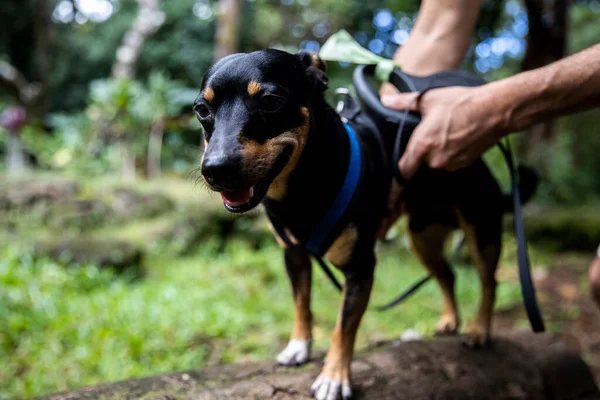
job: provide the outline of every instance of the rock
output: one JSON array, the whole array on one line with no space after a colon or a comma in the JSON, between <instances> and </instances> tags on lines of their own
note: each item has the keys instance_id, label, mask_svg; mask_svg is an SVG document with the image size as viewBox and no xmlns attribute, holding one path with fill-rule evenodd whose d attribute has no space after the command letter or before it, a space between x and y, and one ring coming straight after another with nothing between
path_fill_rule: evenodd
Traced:
<instances>
[{"instance_id":1,"label":"rock","mask_svg":"<svg viewBox=\"0 0 600 400\"><path fill-rule=\"evenodd\" d=\"M50 206L45 216L46 226L52 229L74 229L80 231L87 231L105 225L111 218L112 212L107 205L97 200L73 200L57 203Z\"/></svg>"},{"instance_id":2,"label":"rock","mask_svg":"<svg viewBox=\"0 0 600 400\"><path fill-rule=\"evenodd\" d=\"M218 240L220 247L224 247L226 241L234 237L247 243L252 247L257 249L263 246L265 242L269 240L274 241L265 217L257 214L237 216L223 210L195 211L191 209L184 212L176 221L172 229L162 235L161 241L170 247L178 254L188 254L196 249L202 242L211 238Z\"/></svg>"},{"instance_id":3,"label":"rock","mask_svg":"<svg viewBox=\"0 0 600 400\"><path fill-rule=\"evenodd\" d=\"M544 399L563 400L599 400L600 395L589 369L574 349L550 335L523 334L516 337L497 339L490 348L475 350L464 348L459 337L403 342L396 346L389 343L357 354L353 362L353 399L466 400L540 400ZM170 374L80 389L69 393L47 396L47 400L73 400L96 399L112 400L145 399L193 400L200 399L310 399L310 386L322 366L322 355L317 355L307 366L300 368L276 367L273 361L214 366L204 370Z\"/></svg>"},{"instance_id":4,"label":"rock","mask_svg":"<svg viewBox=\"0 0 600 400\"><path fill-rule=\"evenodd\" d=\"M220 236L220 226L217 218L213 215L207 215L205 216L183 216L176 220L172 229L163 235L161 241L167 245L177 254L188 254L194 250L202 241L212 236Z\"/></svg>"},{"instance_id":5,"label":"rock","mask_svg":"<svg viewBox=\"0 0 600 400\"><path fill-rule=\"evenodd\" d=\"M119 188L106 194L89 199L74 199L55 203L48 208L45 214L45 220L47 227L54 229L72 229L83 232L109 225L119 225L137 219L154 217L170 211L174 208L175 204L170 198L160 192L148 193L142 193L129 189Z\"/></svg>"},{"instance_id":6,"label":"rock","mask_svg":"<svg viewBox=\"0 0 600 400\"><path fill-rule=\"evenodd\" d=\"M40 205L44 205L58 201L62 201L74 197L79 191L79 186L76 181L68 179L45 181L23 180L25 181L4 181L0 182L0 210L30 209Z\"/></svg>"},{"instance_id":7,"label":"rock","mask_svg":"<svg viewBox=\"0 0 600 400\"><path fill-rule=\"evenodd\" d=\"M84 237L76 237L72 238L52 240L54 239L39 240L35 245L35 252L36 256L47 256L61 263L67 264L90 263L102 266L110 266L120 271L129 268L133 268L141 272L142 268L143 252L130 243L125 241L109 239L99 239Z\"/></svg>"},{"instance_id":8,"label":"rock","mask_svg":"<svg viewBox=\"0 0 600 400\"><path fill-rule=\"evenodd\" d=\"M141 193L128 188L117 188L106 196L105 199L115 216L120 220L130 220L140 218L147 218L156 216L170 211L175 207L175 203L166 195L159 192L145 193Z\"/></svg>"}]
</instances>

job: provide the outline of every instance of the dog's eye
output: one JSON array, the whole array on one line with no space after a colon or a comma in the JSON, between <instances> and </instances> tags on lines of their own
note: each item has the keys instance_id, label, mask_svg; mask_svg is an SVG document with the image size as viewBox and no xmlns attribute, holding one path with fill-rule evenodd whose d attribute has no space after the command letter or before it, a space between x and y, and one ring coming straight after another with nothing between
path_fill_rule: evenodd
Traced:
<instances>
[{"instance_id":1,"label":"dog's eye","mask_svg":"<svg viewBox=\"0 0 600 400\"><path fill-rule=\"evenodd\" d=\"M203 104L198 104L194 109L194 111L198 119L202 120L207 118L211 116L211 112L209 108L205 105Z\"/></svg>"},{"instance_id":2,"label":"dog's eye","mask_svg":"<svg viewBox=\"0 0 600 400\"><path fill-rule=\"evenodd\" d=\"M280 109L284 102L284 98L274 95L266 95L261 97L259 104L260 110L264 112L270 113L275 112Z\"/></svg>"}]
</instances>

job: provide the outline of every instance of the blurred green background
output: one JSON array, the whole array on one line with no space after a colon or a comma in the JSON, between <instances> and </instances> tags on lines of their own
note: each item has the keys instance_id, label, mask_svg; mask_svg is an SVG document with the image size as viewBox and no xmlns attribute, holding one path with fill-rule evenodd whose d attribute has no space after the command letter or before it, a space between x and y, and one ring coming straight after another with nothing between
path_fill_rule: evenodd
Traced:
<instances>
[{"instance_id":1,"label":"blurred green background","mask_svg":"<svg viewBox=\"0 0 600 400\"><path fill-rule=\"evenodd\" d=\"M407 37L418 13L419 1L299 0L2 0L0 16L0 399L28 397L92 384L246 359L273 358L286 342L293 308L280 253L259 211L233 218L199 183L198 164L201 152L201 129L190 109L204 73L214 60L228 53L274 47L294 52L301 48L317 52L329 35L344 28L369 50L390 58ZM558 251L592 251L600 240L600 219L596 203L600 192L600 110L594 110L535 127L529 134L513 138L520 159L536 168L543 180L527 215L534 265L547 268ZM600 1L485 1L463 68L492 80L542 65L597 43L600 37ZM430 335L442 304L436 285L428 285L403 307L385 314L367 313L359 338L359 347L375 340L397 337L408 329ZM373 302L380 303L394 296L425 273L409 252L402 223L398 225L387 243L378 249L379 264ZM335 319L338 296L318 272L315 276L315 347L324 348ZM507 228L498 307L511 307L520 302L514 271L514 243ZM459 297L467 317L473 313L478 297L478 278L465 258L459 271ZM350 86L351 66L329 63L330 89ZM506 169L497 151L485 156L506 188Z\"/></svg>"}]
</instances>

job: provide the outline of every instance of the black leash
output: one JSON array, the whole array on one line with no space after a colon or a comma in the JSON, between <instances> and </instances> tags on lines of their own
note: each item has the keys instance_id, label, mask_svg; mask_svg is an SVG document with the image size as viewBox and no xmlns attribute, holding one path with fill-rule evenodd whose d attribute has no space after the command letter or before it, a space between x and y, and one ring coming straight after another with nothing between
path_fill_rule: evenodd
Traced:
<instances>
[{"instance_id":1,"label":"black leash","mask_svg":"<svg viewBox=\"0 0 600 400\"><path fill-rule=\"evenodd\" d=\"M313 257L318 263L325 274L336 288L341 292L343 290L341 285L334 275L331 270L325 262L320 256L313 255Z\"/></svg>"},{"instance_id":2,"label":"black leash","mask_svg":"<svg viewBox=\"0 0 600 400\"><path fill-rule=\"evenodd\" d=\"M285 232L282 226L277 219L271 216L269 218L273 227L278 235L289 248L300 248L305 249L299 244L293 243ZM332 271L322 258L322 257L312 254L311 254L318 263L325 274L334 286L341 292L342 290L342 286L335 276Z\"/></svg>"},{"instance_id":3,"label":"black leash","mask_svg":"<svg viewBox=\"0 0 600 400\"><path fill-rule=\"evenodd\" d=\"M418 290L419 288L432 279L432 275L427 275L419 280L408 289L399 296L386 304L381 306L377 306L374 308L378 311L385 311L392 308L397 305L402 303ZM460 253L465 243L466 238L465 238L464 234L461 240L456 247L450 259L450 265L454 262Z\"/></svg>"},{"instance_id":4,"label":"black leash","mask_svg":"<svg viewBox=\"0 0 600 400\"><path fill-rule=\"evenodd\" d=\"M524 225L522 216L519 177L514 164L510 143L507 139L506 145L498 142L498 146L502 152L506 161L511 177L513 204L514 227L517 244L517 254L519 274L522 296L527 314L532 330L537 333L545 331L545 326L537 300L534 284L531 274Z\"/></svg>"}]
</instances>

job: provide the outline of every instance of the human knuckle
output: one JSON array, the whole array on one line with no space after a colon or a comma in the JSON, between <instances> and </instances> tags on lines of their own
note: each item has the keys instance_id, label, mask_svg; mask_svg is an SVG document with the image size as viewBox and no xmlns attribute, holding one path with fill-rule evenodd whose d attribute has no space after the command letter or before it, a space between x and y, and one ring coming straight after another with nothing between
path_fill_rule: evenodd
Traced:
<instances>
[{"instance_id":1,"label":"human knuckle","mask_svg":"<svg viewBox=\"0 0 600 400\"><path fill-rule=\"evenodd\" d=\"M431 168L436 169L441 169L447 166L448 162L448 160L447 156L443 155L436 155L432 157L431 156L429 163Z\"/></svg>"}]
</instances>

